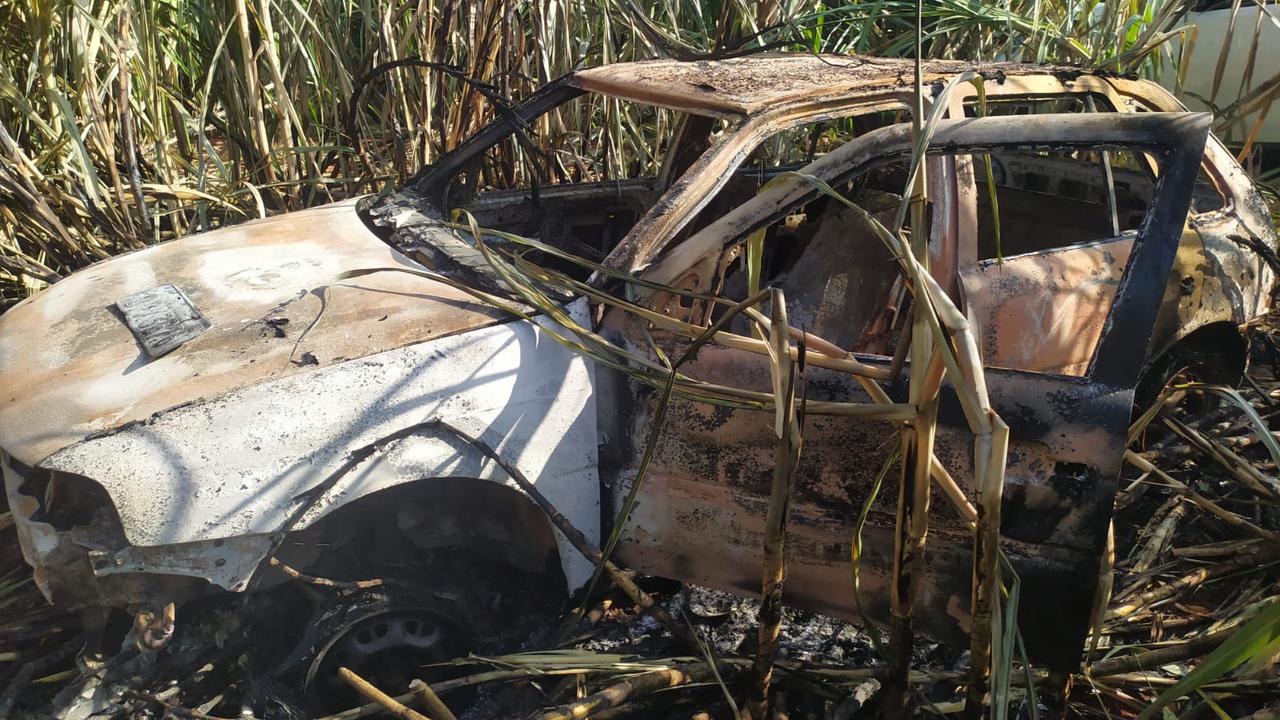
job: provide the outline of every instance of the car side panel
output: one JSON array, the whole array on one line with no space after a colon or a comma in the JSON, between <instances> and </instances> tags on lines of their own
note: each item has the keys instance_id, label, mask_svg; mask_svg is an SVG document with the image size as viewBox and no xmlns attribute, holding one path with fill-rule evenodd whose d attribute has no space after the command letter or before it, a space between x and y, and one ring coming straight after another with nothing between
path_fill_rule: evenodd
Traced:
<instances>
[{"instance_id":1,"label":"car side panel","mask_svg":"<svg viewBox=\"0 0 1280 720\"><path fill-rule=\"evenodd\" d=\"M596 419L593 367L529 322L516 321L418 344L239 390L210 401L183 406L71 446L47 458L40 467L90 477L105 487L118 511L129 547L118 559L136 572L138 549L273 534L305 501L303 495L345 462L350 452L413 425L438 417L483 440L532 479L549 501L589 538L599 534L599 488L596 470ZM465 477L514 484L499 468L475 449L448 436L422 434L394 443L352 469L303 515L297 527L306 527L330 512L378 490L424 478ZM196 575L233 590L242 589L249 576L225 564L216 571L193 559L184 570L180 558L169 552L163 572ZM563 537L557 536L564 573L572 588L586 581L592 567ZM113 573L109 562L97 572Z\"/></svg>"}]
</instances>

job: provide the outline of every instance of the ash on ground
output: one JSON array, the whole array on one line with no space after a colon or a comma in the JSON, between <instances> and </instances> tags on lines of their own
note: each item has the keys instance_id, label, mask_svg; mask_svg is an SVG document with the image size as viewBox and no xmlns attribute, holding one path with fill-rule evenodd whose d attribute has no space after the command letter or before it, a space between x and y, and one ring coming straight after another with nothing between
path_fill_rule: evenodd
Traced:
<instances>
[{"instance_id":1,"label":"ash on ground","mask_svg":"<svg viewBox=\"0 0 1280 720\"><path fill-rule=\"evenodd\" d=\"M663 604L675 618L686 620L707 643L716 656L754 656L757 640L759 599L741 597L722 591L691 585L677 590ZM867 630L856 625L815 613L784 607L778 658L811 664L868 667L878 665L880 657ZM599 632L580 645L585 650L606 653L632 653L648 657L661 648L669 648L672 636L648 614L632 617L620 613L600 623ZM915 667L951 667L959 657L952 651L921 638L917 642Z\"/></svg>"}]
</instances>

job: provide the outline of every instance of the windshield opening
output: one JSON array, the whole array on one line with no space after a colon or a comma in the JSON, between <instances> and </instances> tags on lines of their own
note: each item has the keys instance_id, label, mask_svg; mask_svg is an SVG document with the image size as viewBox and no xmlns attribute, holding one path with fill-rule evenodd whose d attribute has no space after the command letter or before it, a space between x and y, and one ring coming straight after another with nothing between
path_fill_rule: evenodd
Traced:
<instances>
[{"instance_id":1,"label":"windshield opening","mask_svg":"<svg viewBox=\"0 0 1280 720\"><path fill-rule=\"evenodd\" d=\"M421 178L414 187L444 214L459 208L470 212L482 227L533 238L594 261L603 258L655 202L667 185L729 129L727 121L588 92L565 86L559 94L532 98L516 110L524 126L513 133L511 119L499 120L475 135Z\"/></svg>"}]
</instances>

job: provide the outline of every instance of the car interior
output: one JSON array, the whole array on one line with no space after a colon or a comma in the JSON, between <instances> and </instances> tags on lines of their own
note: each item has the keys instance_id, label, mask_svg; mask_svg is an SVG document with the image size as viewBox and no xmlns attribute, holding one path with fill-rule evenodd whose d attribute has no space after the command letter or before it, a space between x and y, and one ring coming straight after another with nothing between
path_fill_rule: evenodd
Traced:
<instances>
[{"instance_id":1,"label":"car interior","mask_svg":"<svg viewBox=\"0 0 1280 720\"><path fill-rule=\"evenodd\" d=\"M931 272L979 329L980 349L988 366L1079 376L1085 373L1119 283L1133 238L1155 189L1157 159L1124 149L1008 150L974 155L932 156L926 162L931 199L928 213ZM821 194L792 209L764 230L760 285L777 283L785 290L791 323L858 355L889 355L908 320L909 299L898 270L867 216ZM671 153L658 173L645 175L640 168L620 169L618 180L579 182L601 172L552 157L560 183L474 193L466 206L480 225L534 238L593 261L601 260L660 198L672 180L718 129L704 119L701 128L709 135L680 152L671 138L658 147ZM822 153L875 127L904 120L900 111L832 123L816 123L786 131L760 145L667 247L672 248L754 197L780 172L800 169ZM838 190L882 225L892 224L907 181L908 158L886 160L839 185ZM747 292L745 237L700 269L694 287L741 300ZM1076 97L993 103L984 110L992 115L1091 111L1088 100ZM718 311L679 298L664 309L694 322L710 322ZM1221 207L1224 199L1206 175L1197 185L1194 212ZM532 260L549 263L583 280L588 269L533 254ZM490 152L515 152L514 138ZM738 332L751 331L739 318L732 327ZM978 114L971 103L965 114Z\"/></svg>"},{"instance_id":2,"label":"car interior","mask_svg":"<svg viewBox=\"0 0 1280 720\"><path fill-rule=\"evenodd\" d=\"M976 156L932 156L926 163L932 198L929 211L931 271L979 327L980 346L988 365L1077 376L1085 372L1124 269L1132 239L1153 192L1154 179L1148 159L1120 150L1007 151ZM907 323L908 299L892 257L865 216L824 195L793 208L766 229L760 285L777 283L784 289L791 323L857 354L891 355L898 334ZM903 158L883 163L841 184L838 190L882 224L891 226L907 179L907 160ZM746 263L740 256L726 266L722 288L731 299L747 296ZM735 330L749 331L744 320Z\"/></svg>"}]
</instances>

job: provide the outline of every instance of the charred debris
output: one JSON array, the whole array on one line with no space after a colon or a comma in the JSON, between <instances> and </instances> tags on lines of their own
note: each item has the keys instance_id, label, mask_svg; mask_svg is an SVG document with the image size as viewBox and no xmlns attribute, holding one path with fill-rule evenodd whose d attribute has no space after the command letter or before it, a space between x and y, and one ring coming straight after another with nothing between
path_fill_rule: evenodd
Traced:
<instances>
[{"instance_id":1,"label":"charred debris","mask_svg":"<svg viewBox=\"0 0 1280 720\"><path fill-rule=\"evenodd\" d=\"M366 677L346 668L326 692L350 705L316 718L392 717L421 718L727 717L747 706L758 685L759 638L781 638L771 649L770 717L873 717L882 710L890 665L878 633L805 611L762 612L760 603L712 590L639 577L608 562L600 591L564 606L529 604L527 584L504 588L471 586L460 601L472 605L508 596L502 610L517 628L530 616L540 618L534 631L500 639L493 647L527 648L514 653L443 658L438 663L361 668ZM1117 498L1109 597L1091 632L1082 670L1065 677L1015 659L999 672L1011 673L1008 711L1026 717L1066 712L1084 717L1133 716L1188 674L1243 627L1274 611L1280 579L1275 441L1280 422L1280 388L1275 341L1265 327L1255 334L1252 368L1239 392L1189 383L1168 390L1134 428ZM273 689L253 649L277 641L270 631L294 610L293 597L223 595L183 606L175 632L171 606L112 618L112 636L125 638L94 663L84 656L84 617L46 604L32 586L7 514L0 516L5 554L0 582L0 677L4 678L0 709L7 717L157 717L202 718L286 717L272 706ZM1183 707L1191 717L1210 717L1218 706L1234 717L1271 718L1280 684L1270 658L1261 656L1218 676ZM909 679L921 711L951 713L963 708L970 655L934 642L915 643ZM379 597L385 580L339 581L308 575L273 560L272 567L312 594ZM600 551L580 537L578 549L596 561ZM157 645L157 630L173 637Z\"/></svg>"},{"instance_id":2,"label":"charred debris","mask_svg":"<svg viewBox=\"0 0 1280 720\"><path fill-rule=\"evenodd\" d=\"M233 371L283 361L260 407L249 383L91 434L28 463L6 454L5 572L0 581L0 717L358 718L907 717L911 715L1152 717L1177 700L1188 717L1274 717L1276 636L1280 629L1279 354L1265 310L1274 267L1231 233L1275 245L1264 209L1199 116L1143 100L1140 80L1000 68L1000 94L1082 95L1091 112L987 115L983 75L956 63L916 67L913 88L937 83L931 104L905 89L904 66L759 57L710 63L642 63L583 71L551 86L401 190L286 221L244 241L282 257L280 266L233 276L246 287L306 266L301 238L332 225L361 236L317 286L281 295L238 331L265 349ZM449 372L509 372L554 439L540 442L521 416L483 425L483 397L432 385L410 386L435 404L412 420L369 409L370 425L315 453L283 431L263 443L282 469L267 482L243 471L244 495L197 492L199 518L171 524L146 512L168 489L129 481L158 445L196 468L249 461L205 453L201 433L230 427L282 397L300 407L340 388L354 398L425 380L419 363L449 358ZM587 93L674 106L722 123L704 154L672 160L668 177L508 194L479 192L478 149L510 139L515 126ZM178 279L117 307L151 362L188 349L225 353L214 296ZM793 162L741 166L758 134L831 121L853 106L876 116L851 139ZM353 289L436 308L427 331L380 305L343 304ZM583 501L584 484L546 481L586 452L595 502ZM425 491L401 478L458 457ZM351 327L386 345L382 355L357 356ZM590 397L572 415L539 401ZM1204 359L1212 340L1237 365ZM172 336L156 316L184 320ZM966 120L966 87L980 99Z\"/></svg>"}]
</instances>

